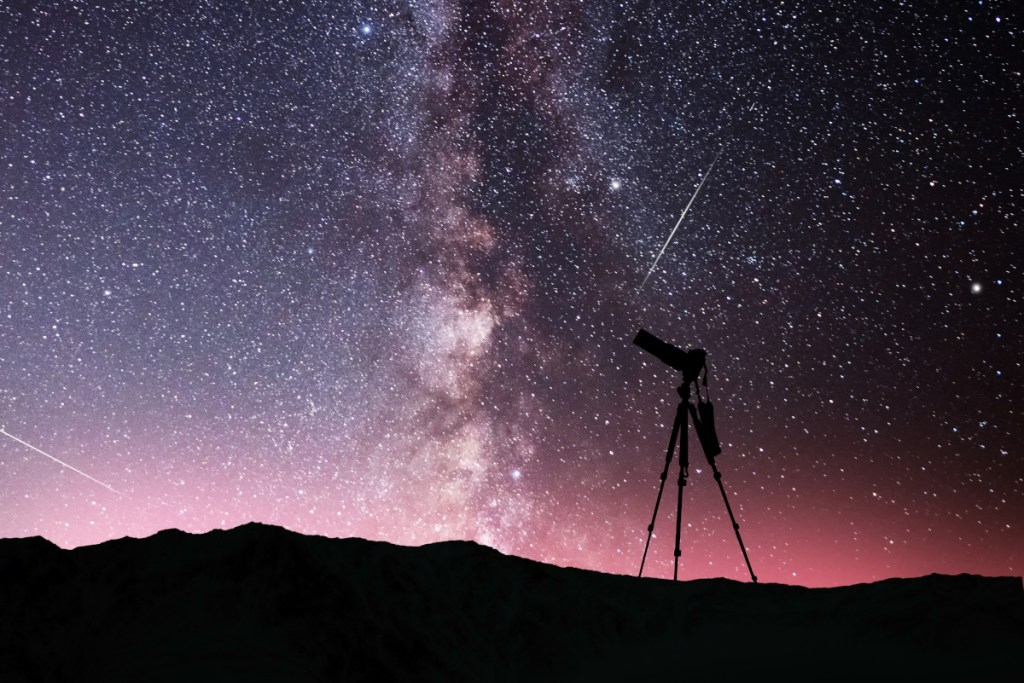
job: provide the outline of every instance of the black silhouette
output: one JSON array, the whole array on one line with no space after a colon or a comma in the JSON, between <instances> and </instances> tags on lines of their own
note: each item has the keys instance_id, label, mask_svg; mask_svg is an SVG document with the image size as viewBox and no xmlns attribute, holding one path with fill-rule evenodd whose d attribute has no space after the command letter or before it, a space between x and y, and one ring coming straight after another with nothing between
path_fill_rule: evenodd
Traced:
<instances>
[{"instance_id":1,"label":"black silhouette","mask_svg":"<svg viewBox=\"0 0 1024 683\"><path fill-rule=\"evenodd\" d=\"M686 680L901 680L1009 680L1006 673L1020 670L1020 643L1024 641L1024 595L1020 579L940 575L823 589L711 579L675 583L557 567L510 556L469 542L449 542L414 548L360 540L305 536L272 526L250 525L198 535L169 530L145 539L125 539L65 551L40 538L0 539L0 679L5 683L61 681L539 681Z\"/></svg>"},{"instance_id":2,"label":"black silhouette","mask_svg":"<svg viewBox=\"0 0 1024 683\"><path fill-rule=\"evenodd\" d=\"M633 342L668 365L682 372L684 382L676 389L680 397L665 460L665 466L660 476L660 483L638 576L642 576L657 514L677 442L679 443L680 473L678 481L673 580L677 580L679 566L683 491L687 483L689 460L687 414L693 423L698 438L719 488L745 561L753 582L757 581L730 504L715 459L722 451L715 428L713 406L708 392L706 352L703 348L685 351L659 339L641 328ZM691 384L697 396L696 406L691 400ZM704 397L701 396L700 386L704 386Z\"/></svg>"}]
</instances>

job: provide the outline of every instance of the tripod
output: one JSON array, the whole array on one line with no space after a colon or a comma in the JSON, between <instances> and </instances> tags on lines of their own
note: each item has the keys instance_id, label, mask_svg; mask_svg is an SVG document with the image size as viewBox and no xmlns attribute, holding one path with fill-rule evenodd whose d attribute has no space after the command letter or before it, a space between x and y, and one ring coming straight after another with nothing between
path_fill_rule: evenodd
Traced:
<instances>
[{"instance_id":1,"label":"tripod","mask_svg":"<svg viewBox=\"0 0 1024 683\"><path fill-rule=\"evenodd\" d=\"M691 420L719 488L753 583L757 582L734 515L728 500L721 476L714 458L722 451L715 431L712 405L709 398L702 402L696 374L684 371L683 384L676 388L680 398L666 455L665 466L660 477L660 484L639 572L641 577L649 548L655 521L664 490L670 464L678 441L680 445L680 473L678 481L673 580L677 580L679 567L682 505L684 488L687 484L689 460L687 417ZM697 388L697 405L690 401L690 384ZM706 366L704 372L704 386L707 387Z\"/></svg>"}]
</instances>

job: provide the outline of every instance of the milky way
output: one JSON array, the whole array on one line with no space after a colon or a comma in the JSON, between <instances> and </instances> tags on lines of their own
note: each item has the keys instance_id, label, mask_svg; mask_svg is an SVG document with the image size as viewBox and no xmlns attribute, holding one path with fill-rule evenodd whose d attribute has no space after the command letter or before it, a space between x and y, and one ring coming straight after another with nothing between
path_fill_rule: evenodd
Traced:
<instances>
[{"instance_id":1,"label":"milky way","mask_svg":"<svg viewBox=\"0 0 1024 683\"><path fill-rule=\"evenodd\" d=\"M257 520L308 533L416 544L461 537L538 560L619 573L637 572L675 408L677 373L630 343L641 326L682 347L706 347L723 454L717 460L761 581L831 585L940 572L1020 575L1024 568L1024 485L1021 358L1022 168L1020 27L1013 3L864 3L644 2L423 2L187 3L0 2L0 428L110 486L113 492L8 438L0 442L0 537L42 535L67 548L176 527L195 532ZM683 511L682 577L748 577L717 488L694 448ZM674 505L662 505L647 567L653 576L671 576ZM644 288L643 278L719 150L718 163Z\"/></svg>"}]
</instances>

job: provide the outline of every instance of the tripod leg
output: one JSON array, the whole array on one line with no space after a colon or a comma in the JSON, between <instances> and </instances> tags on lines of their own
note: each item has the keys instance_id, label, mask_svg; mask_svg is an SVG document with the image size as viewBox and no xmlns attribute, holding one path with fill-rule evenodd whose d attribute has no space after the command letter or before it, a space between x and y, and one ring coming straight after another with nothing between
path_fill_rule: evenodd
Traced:
<instances>
[{"instance_id":1,"label":"tripod leg","mask_svg":"<svg viewBox=\"0 0 1024 683\"><path fill-rule=\"evenodd\" d=\"M713 457L707 457L708 461L712 469L714 477L717 482L724 501L746 564L753 583L757 583L757 578L754 572L745 547L740 534L739 525L736 520L728 500L722 480L721 474L717 467Z\"/></svg>"},{"instance_id":2,"label":"tripod leg","mask_svg":"<svg viewBox=\"0 0 1024 683\"><path fill-rule=\"evenodd\" d=\"M686 413L681 403L679 412L681 417L680 424L681 433L680 444L680 472L678 482L674 559L673 581L677 581L678 577L679 560L681 555L681 530L683 491L687 483L688 473L688 427L686 421Z\"/></svg>"},{"instance_id":3,"label":"tripod leg","mask_svg":"<svg viewBox=\"0 0 1024 683\"><path fill-rule=\"evenodd\" d=\"M662 497L667 477L668 472L676 445L677 440L681 427L685 428L685 415L683 411L682 404L677 410L673 426L669 444L666 454L665 465L664 469L660 477L660 484L654 509L651 522L648 527L648 532L641 564L638 576L642 577L643 570L652 536L655 521Z\"/></svg>"}]
</instances>

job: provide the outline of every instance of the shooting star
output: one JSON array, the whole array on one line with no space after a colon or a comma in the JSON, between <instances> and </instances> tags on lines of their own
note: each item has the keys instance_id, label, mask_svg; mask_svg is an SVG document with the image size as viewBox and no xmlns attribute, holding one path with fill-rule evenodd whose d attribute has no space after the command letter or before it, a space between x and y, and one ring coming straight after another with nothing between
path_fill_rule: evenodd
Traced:
<instances>
[{"instance_id":1,"label":"shooting star","mask_svg":"<svg viewBox=\"0 0 1024 683\"><path fill-rule=\"evenodd\" d=\"M91 476L32 445L13 435L0 428L0 434L1 434L17 442L71 470L102 486L116 494L121 495L119 491Z\"/></svg>"},{"instance_id":2,"label":"shooting star","mask_svg":"<svg viewBox=\"0 0 1024 683\"><path fill-rule=\"evenodd\" d=\"M697 196L701 190L704 183L711 173L721 154L725 147L719 149L719 150L711 164L701 180L686 206L682 212L680 217L657 256L654 262L637 291L639 293L655 269L660 259L664 253Z\"/></svg>"}]
</instances>

